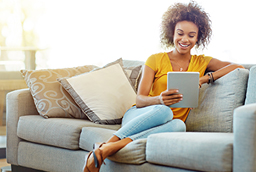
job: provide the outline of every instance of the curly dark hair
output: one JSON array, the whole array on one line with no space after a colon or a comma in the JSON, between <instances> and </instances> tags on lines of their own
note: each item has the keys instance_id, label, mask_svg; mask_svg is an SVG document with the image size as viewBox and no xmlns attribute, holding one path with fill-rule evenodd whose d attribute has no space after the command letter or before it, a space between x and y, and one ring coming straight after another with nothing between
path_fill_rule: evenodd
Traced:
<instances>
[{"instance_id":1,"label":"curly dark hair","mask_svg":"<svg viewBox=\"0 0 256 172\"><path fill-rule=\"evenodd\" d=\"M181 21L190 21L197 25L198 29L199 29L198 36L198 40L196 44L197 49L201 46L204 48L209 43L212 32L211 25L211 21L208 14L196 3L193 1L188 4L177 3L169 7L167 11L164 14L162 18L161 33L161 43L163 47L168 48L174 47L173 37L176 24Z\"/></svg>"}]
</instances>

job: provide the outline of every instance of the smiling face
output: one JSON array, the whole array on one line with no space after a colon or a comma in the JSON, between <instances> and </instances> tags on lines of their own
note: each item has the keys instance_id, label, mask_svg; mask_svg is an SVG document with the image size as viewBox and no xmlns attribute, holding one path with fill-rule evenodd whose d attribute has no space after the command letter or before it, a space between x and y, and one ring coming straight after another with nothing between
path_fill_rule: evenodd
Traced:
<instances>
[{"instance_id":1,"label":"smiling face","mask_svg":"<svg viewBox=\"0 0 256 172\"><path fill-rule=\"evenodd\" d=\"M174 34L173 40L175 47L175 51L176 51L181 54L185 54L189 53L190 54L191 49L194 47L198 39L198 27L193 22L187 21L181 21L176 24Z\"/></svg>"}]
</instances>

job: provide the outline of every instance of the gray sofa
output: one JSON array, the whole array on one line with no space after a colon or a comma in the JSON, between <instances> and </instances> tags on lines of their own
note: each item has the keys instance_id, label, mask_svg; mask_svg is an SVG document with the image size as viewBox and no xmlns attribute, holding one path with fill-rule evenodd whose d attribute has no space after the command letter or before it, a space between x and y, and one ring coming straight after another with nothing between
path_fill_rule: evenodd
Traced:
<instances>
[{"instance_id":1,"label":"gray sofa","mask_svg":"<svg viewBox=\"0 0 256 172\"><path fill-rule=\"evenodd\" d=\"M250 65L243 65L248 69L238 69L209 85L205 84L200 90L199 106L191 111L186 122L187 132L181 133L176 132L155 134L150 136L146 139L137 140L131 143L111 157L105 160L106 165L102 165L101 172L108 172L133 171L171 172L208 171L226 171L245 172L256 171L256 91L256 66ZM81 172L85 161L85 157L92 148L93 143L107 140L121 125L105 125L97 124L84 119L58 118L43 118L38 113L31 95L29 89L24 89L11 92L7 96L7 162L11 164L13 172L18 171L26 171Z\"/></svg>"}]
</instances>

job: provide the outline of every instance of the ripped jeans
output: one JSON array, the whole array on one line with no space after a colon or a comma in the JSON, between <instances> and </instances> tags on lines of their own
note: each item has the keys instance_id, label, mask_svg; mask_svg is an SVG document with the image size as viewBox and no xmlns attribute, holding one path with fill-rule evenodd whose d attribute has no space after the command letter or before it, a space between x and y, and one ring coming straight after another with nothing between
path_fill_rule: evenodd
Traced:
<instances>
[{"instance_id":1,"label":"ripped jeans","mask_svg":"<svg viewBox=\"0 0 256 172\"><path fill-rule=\"evenodd\" d=\"M122 122L122 127L117 131L113 134L115 135L121 139L125 138L129 138L133 140L144 138L146 138L151 134L167 132L185 132L186 128L185 124L182 120L178 119L173 119L173 113L171 109L167 106L163 105L153 105L151 106L144 107L142 108L138 108L134 106L128 110L127 111L124 115Z\"/></svg>"}]
</instances>

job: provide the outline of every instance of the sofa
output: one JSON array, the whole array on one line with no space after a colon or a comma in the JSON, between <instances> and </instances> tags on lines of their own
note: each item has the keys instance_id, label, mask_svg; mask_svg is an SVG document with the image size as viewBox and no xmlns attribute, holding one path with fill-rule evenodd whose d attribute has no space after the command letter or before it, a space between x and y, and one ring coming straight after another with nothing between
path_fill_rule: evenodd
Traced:
<instances>
[{"instance_id":1,"label":"sofa","mask_svg":"<svg viewBox=\"0 0 256 172\"><path fill-rule=\"evenodd\" d=\"M187 132L178 132L162 133L150 135L147 139L139 139L130 143L115 154L105 160L106 165L102 165L100 172L107 172L133 171L166 172L219 171L251 172L256 171L256 77L256 66L252 65L244 65L245 69L237 69L233 71L211 84L205 84L200 88L199 95L199 107L192 109L186 121ZM8 93L7 98L7 162L11 164L13 172L25 171L30 172L48 171L55 172L78 172L82 171L85 161L85 157L93 148L93 143L105 141L117 130L122 126L119 124L108 124L96 122L88 118L60 117L50 117L46 118L39 113L38 108L35 104L35 100L31 93L31 89L22 89ZM135 61L123 61L123 67L129 67L143 65L143 62Z\"/></svg>"},{"instance_id":2,"label":"sofa","mask_svg":"<svg viewBox=\"0 0 256 172\"><path fill-rule=\"evenodd\" d=\"M28 88L27 87L27 86L21 75L22 74L18 71L0 71L0 126L6 125L6 94L11 91L18 89Z\"/></svg>"}]
</instances>

